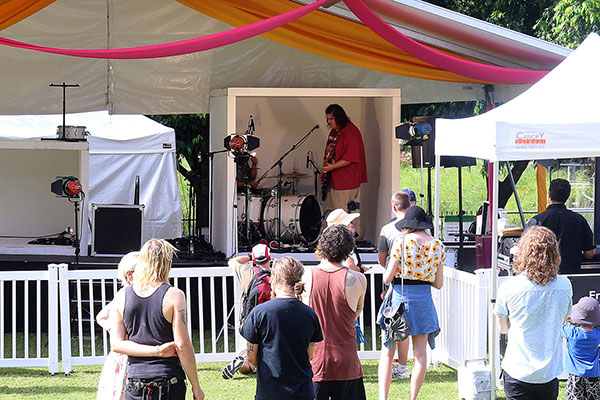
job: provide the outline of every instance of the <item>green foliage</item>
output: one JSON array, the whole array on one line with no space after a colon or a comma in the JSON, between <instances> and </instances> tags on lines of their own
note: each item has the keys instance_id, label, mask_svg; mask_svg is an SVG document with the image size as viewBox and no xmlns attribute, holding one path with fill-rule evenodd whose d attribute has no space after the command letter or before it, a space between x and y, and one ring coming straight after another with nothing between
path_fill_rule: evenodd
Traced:
<instances>
[{"instance_id":1,"label":"green foliage","mask_svg":"<svg viewBox=\"0 0 600 400\"><path fill-rule=\"evenodd\" d=\"M427 2L458 12L520 32L534 36L533 27L537 20L542 16L543 10L555 3L551 0L522 1L524 0L430 0Z\"/></svg>"},{"instance_id":2,"label":"green foliage","mask_svg":"<svg viewBox=\"0 0 600 400\"><path fill-rule=\"evenodd\" d=\"M208 192L209 182L208 173L209 169L207 155L209 140L209 114L181 114L179 115L152 115L148 117L175 130L176 138L176 149L178 156L178 170L181 175L189 183L187 188L179 178L179 186L183 196L183 218L189 222L184 225L184 234L199 236L200 226L208 226Z\"/></svg>"},{"instance_id":3,"label":"green foliage","mask_svg":"<svg viewBox=\"0 0 600 400\"><path fill-rule=\"evenodd\" d=\"M408 104L402 106L402 120L407 121L414 117L421 116L450 117L467 117L480 114L485 110L485 101L465 101L463 102L428 103L426 104Z\"/></svg>"},{"instance_id":4,"label":"green foliage","mask_svg":"<svg viewBox=\"0 0 600 400\"><path fill-rule=\"evenodd\" d=\"M600 0L557 0L554 5L545 9L542 17L534 26L535 31L540 38L571 48L577 47L589 34L600 30Z\"/></svg>"},{"instance_id":5,"label":"green foliage","mask_svg":"<svg viewBox=\"0 0 600 400\"><path fill-rule=\"evenodd\" d=\"M208 151L209 121L209 114L180 114L178 115L149 115L148 117L162 124L170 127L174 129L176 133L176 148L178 156L184 158L187 162L190 171L194 171L200 168L201 153Z\"/></svg>"}]
</instances>

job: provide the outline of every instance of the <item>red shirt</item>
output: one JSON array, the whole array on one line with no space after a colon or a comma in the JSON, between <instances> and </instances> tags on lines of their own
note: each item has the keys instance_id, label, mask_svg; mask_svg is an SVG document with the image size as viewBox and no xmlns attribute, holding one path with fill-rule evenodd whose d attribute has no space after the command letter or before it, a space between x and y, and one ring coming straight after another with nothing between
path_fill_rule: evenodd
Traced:
<instances>
[{"instance_id":1,"label":"red shirt","mask_svg":"<svg viewBox=\"0 0 600 400\"><path fill-rule=\"evenodd\" d=\"M358 188L362 183L367 183L367 173L365 152L361 132L352 122L349 122L342 130L330 130L328 143L332 142L337 136L337 142L335 146L335 151L334 158L335 162L342 160L352 162L348 166L335 169L331 171L330 185L333 190L349 190Z\"/></svg>"}]
</instances>

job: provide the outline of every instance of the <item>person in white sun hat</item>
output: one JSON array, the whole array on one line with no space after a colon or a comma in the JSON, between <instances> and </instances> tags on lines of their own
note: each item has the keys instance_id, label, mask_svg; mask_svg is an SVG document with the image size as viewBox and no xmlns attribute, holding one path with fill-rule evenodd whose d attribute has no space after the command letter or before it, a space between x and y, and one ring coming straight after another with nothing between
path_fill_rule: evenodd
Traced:
<instances>
[{"instance_id":1,"label":"person in white sun hat","mask_svg":"<svg viewBox=\"0 0 600 400\"><path fill-rule=\"evenodd\" d=\"M342 209L335 209L329 213L326 219L327 227L335 225L343 225L351 229L356 237L356 234L353 227L353 221L360 216L360 213L348 213ZM361 272L365 272L366 268L362 266L362 264L358 258L356 254L356 249L351 252L351 253L347 260L343 262L344 265L353 270Z\"/></svg>"}]
</instances>

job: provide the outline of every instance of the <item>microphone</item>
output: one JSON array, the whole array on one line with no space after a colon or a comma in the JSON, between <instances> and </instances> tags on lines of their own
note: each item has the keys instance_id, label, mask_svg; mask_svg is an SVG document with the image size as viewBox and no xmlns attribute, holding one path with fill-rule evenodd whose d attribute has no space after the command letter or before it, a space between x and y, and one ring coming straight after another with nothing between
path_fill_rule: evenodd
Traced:
<instances>
[{"instance_id":1,"label":"microphone","mask_svg":"<svg viewBox=\"0 0 600 400\"><path fill-rule=\"evenodd\" d=\"M319 124L315 125L311 130L311 132L315 130L320 128Z\"/></svg>"},{"instance_id":2,"label":"microphone","mask_svg":"<svg viewBox=\"0 0 600 400\"><path fill-rule=\"evenodd\" d=\"M251 115L250 114L249 119L248 126L246 131L246 135L252 135L255 129L254 125L253 116Z\"/></svg>"},{"instance_id":3,"label":"microphone","mask_svg":"<svg viewBox=\"0 0 600 400\"><path fill-rule=\"evenodd\" d=\"M310 158L310 154L311 153L307 152L306 165L307 170L309 167Z\"/></svg>"}]
</instances>

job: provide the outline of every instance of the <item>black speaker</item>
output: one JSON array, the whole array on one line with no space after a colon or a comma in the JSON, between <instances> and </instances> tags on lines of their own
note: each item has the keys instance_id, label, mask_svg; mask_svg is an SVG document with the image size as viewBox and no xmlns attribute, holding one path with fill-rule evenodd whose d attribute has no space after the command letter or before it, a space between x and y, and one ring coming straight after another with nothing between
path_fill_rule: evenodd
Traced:
<instances>
[{"instance_id":1,"label":"black speaker","mask_svg":"<svg viewBox=\"0 0 600 400\"><path fill-rule=\"evenodd\" d=\"M143 213L144 205L102 204L93 203L92 208L92 255L103 255L108 256L123 255L131 251L138 251L142 244Z\"/></svg>"},{"instance_id":2,"label":"black speaker","mask_svg":"<svg viewBox=\"0 0 600 400\"><path fill-rule=\"evenodd\" d=\"M424 116L422 117L415 117L411 120L414 122L424 122L428 123L433 127L428 139L423 142L421 146L411 146L412 168L421 168L421 153L423 157L423 167L435 167L435 121L436 117ZM476 159L471 157L455 156L440 156L440 167L463 167L476 165Z\"/></svg>"},{"instance_id":3,"label":"black speaker","mask_svg":"<svg viewBox=\"0 0 600 400\"><path fill-rule=\"evenodd\" d=\"M428 139L422 142L421 146L411 146L412 168L421 168L421 157L423 160L423 167L435 167L435 149L434 145L435 137L435 117L425 116L420 117L413 117L411 121L416 123L421 122L429 123L431 125L432 129Z\"/></svg>"}]
</instances>

